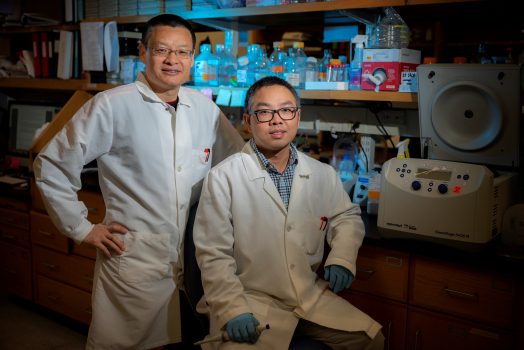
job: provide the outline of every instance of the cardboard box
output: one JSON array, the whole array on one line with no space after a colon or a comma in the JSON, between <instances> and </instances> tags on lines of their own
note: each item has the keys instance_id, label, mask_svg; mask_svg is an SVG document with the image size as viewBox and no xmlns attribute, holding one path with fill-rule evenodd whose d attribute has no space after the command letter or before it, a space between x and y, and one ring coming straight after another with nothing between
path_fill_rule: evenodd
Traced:
<instances>
[{"instance_id":1,"label":"cardboard box","mask_svg":"<svg viewBox=\"0 0 524 350\"><path fill-rule=\"evenodd\" d=\"M416 67L420 64L421 52L417 50L407 49L364 49L362 68L362 73L361 90L376 90L378 83L378 91L398 91L401 83L401 77L403 72L416 72Z\"/></svg>"}]
</instances>

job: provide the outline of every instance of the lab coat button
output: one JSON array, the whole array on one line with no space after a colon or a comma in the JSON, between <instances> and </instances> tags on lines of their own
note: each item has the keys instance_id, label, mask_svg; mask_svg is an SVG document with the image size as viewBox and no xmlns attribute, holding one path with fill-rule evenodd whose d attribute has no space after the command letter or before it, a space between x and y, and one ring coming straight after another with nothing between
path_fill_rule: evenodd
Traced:
<instances>
[{"instance_id":1,"label":"lab coat button","mask_svg":"<svg viewBox=\"0 0 524 350\"><path fill-rule=\"evenodd\" d=\"M290 264L290 269L293 270L295 266L294 264Z\"/></svg>"},{"instance_id":2,"label":"lab coat button","mask_svg":"<svg viewBox=\"0 0 524 350\"><path fill-rule=\"evenodd\" d=\"M181 166L178 166L177 169L178 172L181 172L182 168Z\"/></svg>"},{"instance_id":3,"label":"lab coat button","mask_svg":"<svg viewBox=\"0 0 524 350\"><path fill-rule=\"evenodd\" d=\"M288 232L292 230L292 226L290 224L289 226L288 224L287 229Z\"/></svg>"}]
</instances>

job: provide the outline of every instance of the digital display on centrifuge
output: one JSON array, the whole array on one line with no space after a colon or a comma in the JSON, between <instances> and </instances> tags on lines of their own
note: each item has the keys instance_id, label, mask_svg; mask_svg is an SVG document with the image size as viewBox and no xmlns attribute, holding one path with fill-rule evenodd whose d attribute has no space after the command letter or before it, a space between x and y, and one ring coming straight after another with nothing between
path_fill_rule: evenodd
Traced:
<instances>
[{"instance_id":1,"label":"digital display on centrifuge","mask_svg":"<svg viewBox=\"0 0 524 350\"><path fill-rule=\"evenodd\" d=\"M435 180L445 181L449 181L451 178L452 172L447 170L431 169L418 168L416 173L415 176L417 178L421 178Z\"/></svg>"}]
</instances>

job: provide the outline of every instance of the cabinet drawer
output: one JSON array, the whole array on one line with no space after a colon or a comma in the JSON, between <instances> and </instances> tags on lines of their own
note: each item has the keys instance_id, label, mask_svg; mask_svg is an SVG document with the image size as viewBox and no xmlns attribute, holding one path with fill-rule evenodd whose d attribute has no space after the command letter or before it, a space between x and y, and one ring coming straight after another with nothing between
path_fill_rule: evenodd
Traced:
<instances>
[{"instance_id":1,"label":"cabinet drawer","mask_svg":"<svg viewBox=\"0 0 524 350\"><path fill-rule=\"evenodd\" d=\"M90 293L78 289L47 278L43 276L37 276L37 285L36 302L41 305L54 310L86 324L89 324L91 319L91 297Z\"/></svg>"},{"instance_id":2,"label":"cabinet drawer","mask_svg":"<svg viewBox=\"0 0 524 350\"><path fill-rule=\"evenodd\" d=\"M72 249L74 254L92 259L96 259L97 254L96 250L97 249L92 246L83 243L79 245L73 243Z\"/></svg>"},{"instance_id":3,"label":"cabinet drawer","mask_svg":"<svg viewBox=\"0 0 524 350\"><path fill-rule=\"evenodd\" d=\"M351 287L352 290L364 292L382 296L401 301L407 301L407 295L408 273L409 266L408 262L409 258L408 254L376 247L362 246L359 252L357 260L357 269L356 278Z\"/></svg>"},{"instance_id":4,"label":"cabinet drawer","mask_svg":"<svg viewBox=\"0 0 524 350\"><path fill-rule=\"evenodd\" d=\"M69 239L65 235L61 234L52 222L49 216L47 215L31 211L31 235L32 243L41 245L61 252L68 253L69 251Z\"/></svg>"},{"instance_id":5,"label":"cabinet drawer","mask_svg":"<svg viewBox=\"0 0 524 350\"><path fill-rule=\"evenodd\" d=\"M94 261L84 258L70 255L66 255L44 248L35 246L33 250L34 263L35 273L46 276L82 289L86 291L91 291L92 287L94 271Z\"/></svg>"},{"instance_id":6,"label":"cabinet drawer","mask_svg":"<svg viewBox=\"0 0 524 350\"><path fill-rule=\"evenodd\" d=\"M514 316L513 309L516 291L516 281L512 278L488 269L483 269L438 261L420 257L415 257L412 263L412 274L410 302L415 305L427 307L499 326L507 327L512 325Z\"/></svg>"},{"instance_id":7,"label":"cabinet drawer","mask_svg":"<svg viewBox=\"0 0 524 350\"><path fill-rule=\"evenodd\" d=\"M370 316L382 325L382 331L385 338L385 343L384 350L405 350L405 334L407 322L407 307L405 304L370 295L349 291L351 292L343 292L342 296L353 305Z\"/></svg>"},{"instance_id":8,"label":"cabinet drawer","mask_svg":"<svg viewBox=\"0 0 524 350\"><path fill-rule=\"evenodd\" d=\"M88 220L95 224L102 222L105 216L105 205L101 193L97 192L83 191L82 190L78 192L78 196L79 200L83 202L88 210Z\"/></svg>"},{"instance_id":9,"label":"cabinet drawer","mask_svg":"<svg viewBox=\"0 0 524 350\"><path fill-rule=\"evenodd\" d=\"M519 349L515 342L514 337L511 333L471 322L465 321L437 313L427 311L414 308L410 308L408 315L408 329L407 334L408 350L462 350L466 349L485 350L510 350Z\"/></svg>"},{"instance_id":10,"label":"cabinet drawer","mask_svg":"<svg viewBox=\"0 0 524 350\"><path fill-rule=\"evenodd\" d=\"M31 187L31 209L42 213L46 213L46 209L41 195L39 190L36 185L34 178L32 178L30 183Z\"/></svg>"},{"instance_id":11,"label":"cabinet drawer","mask_svg":"<svg viewBox=\"0 0 524 350\"><path fill-rule=\"evenodd\" d=\"M31 258L29 249L23 248L8 244L0 243L0 276L2 289L10 294L14 294L27 299L32 300Z\"/></svg>"},{"instance_id":12,"label":"cabinet drawer","mask_svg":"<svg viewBox=\"0 0 524 350\"><path fill-rule=\"evenodd\" d=\"M39 274L47 276L47 277L59 280L63 282L67 282L67 278L68 276L67 271L69 262L66 255L44 248L36 246L33 246L33 250L34 268L35 274Z\"/></svg>"},{"instance_id":13,"label":"cabinet drawer","mask_svg":"<svg viewBox=\"0 0 524 350\"><path fill-rule=\"evenodd\" d=\"M5 209L13 210L17 211L26 212L29 210L29 201L22 200L18 200L10 198L0 197L0 208Z\"/></svg>"},{"instance_id":14,"label":"cabinet drawer","mask_svg":"<svg viewBox=\"0 0 524 350\"><path fill-rule=\"evenodd\" d=\"M13 226L24 229L29 230L29 217L27 213L21 212L14 210L4 209L0 208L0 224L5 225Z\"/></svg>"},{"instance_id":15,"label":"cabinet drawer","mask_svg":"<svg viewBox=\"0 0 524 350\"><path fill-rule=\"evenodd\" d=\"M29 231L25 229L16 228L4 225L0 225L0 240L9 243L17 245L28 248L30 244L29 235Z\"/></svg>"}]
</instances>

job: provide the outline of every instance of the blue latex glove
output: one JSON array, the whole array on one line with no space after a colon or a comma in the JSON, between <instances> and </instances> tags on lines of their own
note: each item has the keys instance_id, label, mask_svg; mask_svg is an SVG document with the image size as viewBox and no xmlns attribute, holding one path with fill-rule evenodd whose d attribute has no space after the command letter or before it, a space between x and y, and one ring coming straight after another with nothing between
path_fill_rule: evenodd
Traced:
<instances>
[{"instance_id":1,"label":"blue latex glove","mask_svg":"<svg viewBox=\"0 0 524 350\"><path fill-rule=\"evenodd\" d=\"M259 325L259 321L250 313L244 313L239 315L228 321L226 328L228 336L232 340L236 342L244 342L253 344L258 340L259 334L257 331L257 326Z\"/></svg>"},{"instance_id":2,"label":"blue latex glove","mask_svg":"<svg viewBox=\"0 0 524 350\"><path fill-rule=\"evenodd\" d=\"M354 277L351 271L344 267L339 265L330 265L325 267L324 279L329 282L329 287L334 293L338 293L344 289L349 288L354 278Z\"/></svg>"}]
</instances>

